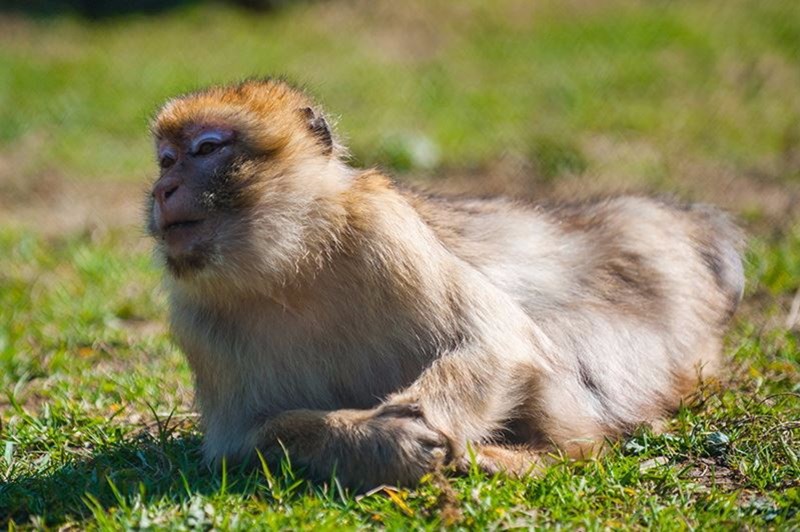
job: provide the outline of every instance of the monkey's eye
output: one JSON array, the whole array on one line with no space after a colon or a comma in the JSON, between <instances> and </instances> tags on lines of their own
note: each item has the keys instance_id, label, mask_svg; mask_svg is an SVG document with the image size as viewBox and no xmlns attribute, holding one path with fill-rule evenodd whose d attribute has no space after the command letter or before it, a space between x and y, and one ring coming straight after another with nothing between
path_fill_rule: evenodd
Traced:
<instances>
[{"instance_id":1,"label":"monkey's eye","mask_svg":"<svg viewBox=\"0 0 800 532\"><path fill-rule=\"evenodd\" d=\"M170 167L175 163L175 159L173 156L169 155L162 155L159 159L159 165L162 169L166 169Z\"/></svg>"},{"instance_id":2,"label":"monkey's eye","mask_svg":"<svg viewBox=\"0 0 800 532\"><path fill-rule=\"evenodd\" d=\"M222 127L213 127L198 134L192 141L189 147L189 153L193 156L206 156L220 149L230 143L233 138L233 131Z\"/></svg>"},{"instance_id":3,"label":"monkey's eye","mask_svg":"<svg viewBox=\"0 0 800 532\"><path fill-rule=\"evenodd\" d=\"M207 155L215 151L219 148L221 144L215 141L206 140L199 144L195 151L195 155Z\"/></svg>"}]
</instances>

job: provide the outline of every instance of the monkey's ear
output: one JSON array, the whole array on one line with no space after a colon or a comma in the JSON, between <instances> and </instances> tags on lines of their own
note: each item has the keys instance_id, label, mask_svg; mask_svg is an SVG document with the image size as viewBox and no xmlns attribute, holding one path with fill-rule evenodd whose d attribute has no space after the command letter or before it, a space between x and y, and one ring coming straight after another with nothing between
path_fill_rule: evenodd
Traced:
<instances>
[{"instance_id":1,"label":"monkey's ear","mask_svg":"<svg viewBox=\"0 0 800 532\"><path fill-rule=\"evenodd\" d=\"M328 155L333 151L333 138L329 127L325 119L321 115L317 115L311 107L306 107L299 110L306 121L308 127L312 134L316 137L323 147L323 154Z\"/></svg>"}]
</instances>

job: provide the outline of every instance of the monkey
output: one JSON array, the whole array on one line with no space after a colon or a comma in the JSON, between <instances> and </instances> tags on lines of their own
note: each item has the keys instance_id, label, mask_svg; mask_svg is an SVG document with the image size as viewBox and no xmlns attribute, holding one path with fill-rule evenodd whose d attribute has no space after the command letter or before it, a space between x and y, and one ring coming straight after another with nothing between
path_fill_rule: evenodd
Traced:
<instances>
[{"instance_id":1,"label":"monkey","mask_svg":"<svg viewBox=\"0 0 800 532\"><path fill-rule=\"evenodd\" d=\"M363 490L382 484L415 485L425 474L445 465L459 472L472 465L486 472L519 476L539 473L554 453L573 459L589 458L641 426L657 426L669 417L704 379L713 379L720 366L723 336L743 293L742 234L728 215L710 206L635 196L619 196L578 203L531 204L508 198L475 198L439 195L396 183L380 170L354 168L321 108L306 92L280 79L266 78L203 89L166 101L151 125L160 170L147 197L147 228L164 269L171 332L192 369L203 434L203 454L208 463L289 460L310 479L323 482L335 478L345 486Z\"/></svg>"}]
</instances>

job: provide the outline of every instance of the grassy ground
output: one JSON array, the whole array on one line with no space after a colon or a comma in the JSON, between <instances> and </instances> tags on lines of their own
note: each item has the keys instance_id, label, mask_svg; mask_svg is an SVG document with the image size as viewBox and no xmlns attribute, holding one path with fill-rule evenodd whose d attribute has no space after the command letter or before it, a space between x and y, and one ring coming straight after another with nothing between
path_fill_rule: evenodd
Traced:
<instances>
[{"instance_id":1,"label":"grassy ground","mask_svg":"<svg viewBox=\"0 0 800 532\"><path fill-rule=\"evenodd\" d=\"M204 3L153 16L130 16L91 22L63 17L32 19L0 14L0 512L0 522L33 527L331 528L372 525L393 528L566 526L587 528L800 528L800 342L797 313L800 291L800 4L790 0L705 2L583 1L530 3L525 1L376 3L353 0L301 4L259 15ZM696 405L682 410L664 434L638 433L595 462L555 465L541 478L518 481L474 475L460 479L430 478L418 489L352 497L334 485L311 487L288 471L214 473L200 466L189 370L164 329L165 303L139 222L139 197L154 169L146 127L151 112L164 98L204 84L280 72L306 82L336 116L358 163L384 165L405 179L525 195L571 198L624 188L716 202L738 214L750 233L747 298L726 345L730 361L720 388L703 390Z\"/></svg>"}]
</instances>

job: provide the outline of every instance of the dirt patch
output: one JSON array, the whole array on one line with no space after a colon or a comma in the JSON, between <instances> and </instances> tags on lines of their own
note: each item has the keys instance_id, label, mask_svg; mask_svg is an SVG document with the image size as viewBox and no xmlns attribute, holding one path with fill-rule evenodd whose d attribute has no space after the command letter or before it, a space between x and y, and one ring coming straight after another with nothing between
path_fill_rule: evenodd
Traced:
<instances>
[{"instance_id":1,"label":"dirt patch","mask_svg":"<svg viewBox=\"0 0 800 532\"><path fill-rule=\"evenodd\" d=\"M737 489L743 485L744 480L738 472L724 464L709 458L700 458L700 459L682 464L676 466L682 470L680 476L688 482L690 482L702 491L707 491L713 489L717 489L725 491L731 491Z\"/></svg>"},{"instance_id":2,"label":"dirt patch","mask_svg":"<svg viewBox=\"0 0 800 532\"><path fill-rule=\"evenodd\" d=\"M31 155L48 147L47 135L30 134L23 137L10 148L0 151L0 226L19 227L49 236L58 236L77 232L129 227L138 230L141 226L146 184L126 182L117 180L101 181L88 181L67 176L55 169L33 167L31 161L36 158Z\"/></svg>"},{"instance_id":3,"label":"dirt patch","mask_svg":"<svg viewBox=\"0 0 800 532\"><path fill-rule=\"evenodd\" d=\"M645 460L639 465L640 472L645 473L662 471L667 468L677 474L693 491L705 492L715 489L725 491L733 491L742 488L746 483L746 479L737 471L729 466L723 461L710 458L699 458L688 460L683 460L672 463L667 457L661 456Z\"/></svg>"},{"instance_id":4,"label":"dirt patch","mask_svg":"<svg viewBox=\"0 0 800 532\"><path fill-rule=\"evenodd\" d=\"M65 179L53 174L44 173L28 180L24 188L12 187L7 183L0 182L0 226L18 227L48 236L55 236L84 231L94 232L114 228L129 229L133 232L143 232L144 186L125 182L84 182Z\"/></svg>"}]
</instances>

